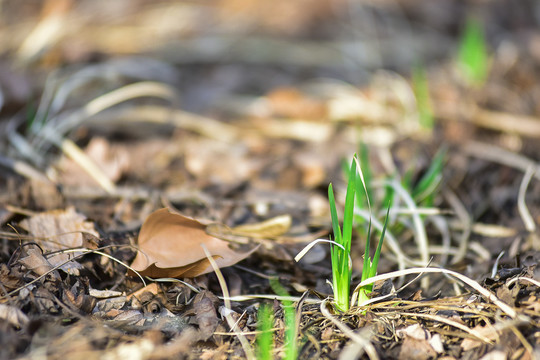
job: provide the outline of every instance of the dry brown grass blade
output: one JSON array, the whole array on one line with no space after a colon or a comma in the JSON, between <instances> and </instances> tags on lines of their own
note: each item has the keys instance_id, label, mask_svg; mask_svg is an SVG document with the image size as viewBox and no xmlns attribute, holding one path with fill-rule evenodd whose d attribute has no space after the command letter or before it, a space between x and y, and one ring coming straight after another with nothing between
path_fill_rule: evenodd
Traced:
<instances>
[{"instance_id":1,"label":"dry brown grass blade","mask_svg":"<svg viewBox=\"0 0 540 360\"><path fill-rule=\"evenodd\" d=\"M458 322L444 317L431 314L414 313L400 312L400 315L405 316L424 318L449 325L459 329L467 333L488 344L492 344L492 341L490 339L474 329L469 328L466 326Z\"/></svg>"},{"instance_id":2,"label":"dry brown grass blade","mask_svg":"<svg viewBox=\"0 0 540 360\"><path fill-rule=\"evenodd\" d=\"M106 192L113 195L116 191L116 186L95 162L78 147L74 142L69 139L64 139L58 144L62 151L70 158L82 167L88 175L90 175Z\"/></svg>"},{"instance_id":3,"label":"dry brown grass blade","mask_svg":"<svg viewBox=\"0 0 540 360\"><path fill-rule=\"evenodd\" d=\"M526 230L532 233L536 230L536 224L528 209L525 201L525 197L528 186L536 170L537 166L530 165L527 169L524 176L519 188L518 199L518 209L521 217L524 223Z\"/></svg>"},{"instance_id":4,"label":"dry brown grass blade","mask_svg":"<svg viewBox=\"0 0 540 360\"><path fill-rule=\"evenodd\" d=\"M457 254L452 258L452 264L456 264L465 258L467 251L469 243L469 239L471 232L471 224L472 220L465 207L461 201L456 194L449 189L445 189L443 194L454 210L457 216L460 220L463 226L463 230L459 238L459 245Z\"/></svg>"},{"instance_id":5,"label":"dry brown grass blade","mask_svg":"<svg viewBox=\"0 0 540 360\"><path fill-rule=\"evenodd\" d=\"M10 169L16 173L26 178L31 179L44 183L48 183L48 184L52 183L46 176L37 169L25 162L20 160L16 160L0 155L0 165Z\"/></svg>"},{"instance_id":6,"label":"dry brown grass blade","mask_svg":"<svg viewBox=\"0 0 540 360\"><path fill-rule=\"evenodd\" d=\"M62 250L62 253L75 253L75 255L67 260L55 266L51 269L45 273L39 276L20 287L11 291L0 297L0 301L4 299L8 298L13 295L39 281L46 276L55 271L59 269L64 265L88 254L94 253L104 257L106 257L118 263L134 273L134 274L140 278L144 286L146 286L144 279L138 272L120 260L112 256L101 251L105 249L114 247L118 248L127 247L133 247L130 245L123 245L119 246L113 245L109 245L93 250L82 248L70 249Z\"/></svg>"},{"instance_id":7,"label":"dry brown grass blade","mask_svg":"<svg viewBox=\"0 0 540 360\"><path fill-rule=\"evenodd\" d=\"M461 281L471 287L489 301L495 304L501 310L515 320L519 316L522 321L527 322L530 320L525 315L517 313L512 307L498 299L496 295L483 287L477 282L457 272L449 270L437 268L409 268L411 269L402 270L388 273L370 278L358 284L354 291L355 293L363 286L374 283L378 281L382 281L393 278L412 274L435 273L440 273L449 275Z\"/></svg>"},{"instance_id":8,"label":"dry brown grass blade","mask_svg":"<svg viewBox=\"0 0 540 360\"><path fill-rule=\"evenodd\" d=\"M240 135L240 129L232 125L221 122L215 119L180 110L162 106L154 105L136 105L136 106L109 111L107 118L98 118L90 119L90 122L98 124L104 123L139 122L161 124L167 124L198 133L206 137L229 143L236 141Z\"/></svg>"},{"instance_id":9,"label":"dry brown grass blade","mask_svg":"<svg viewBox=\"0 0 540 360\"><path fill-rule=\"evenodd\" d=\"M373 344L368 340L356 333L345 324L334 317L327 308L327 300L322 300L320 307L321 313L337 327L348 337L353 341L358 344L359 348L356 352L362 354L362 351L365 351L371 360L378 360L379 358Z\"/></svg>"},{"instance_id":10,"label":"dry brown grass blade","mask_svg":"<svg viewBox=\"0 0 540 360\"><path fill-rule=\"evenodd\" d=\"M495 145L474 141L470 141L464 145L463 150L468 155L503 165L526 172L529 167L534 167L534 177L540 180L540 166L533 160L523 155L512 152Z\"/></svg>"},{"instance_id":11,"label":"dry brown grass blade","mask_svg":"<svg viewBox=\"0 0 540 360\"><path fill-rule=\"evenodd\" d=\"M225 317L229 326L231 331L234 331L237 326L234 320L230 314L232 307L231 308L230 298L227 286L224 278L220 270L218 265L213 258L211 254L204 244L201 244L201 248L202 248L218 278L219 283L222 290L226 311L225 312ZM250 360L256 360L255 356L248 341L240 331L237 336L241 344L247 359Z\"/></svg>"}]
</instances>

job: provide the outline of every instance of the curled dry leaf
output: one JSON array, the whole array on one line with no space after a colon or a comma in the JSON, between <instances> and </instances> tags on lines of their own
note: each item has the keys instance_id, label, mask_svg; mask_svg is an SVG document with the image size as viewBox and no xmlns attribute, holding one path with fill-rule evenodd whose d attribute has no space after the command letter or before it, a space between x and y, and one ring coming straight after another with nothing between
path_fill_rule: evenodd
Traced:
<instances>
[{"instance_id":1,"label":"curled dry leaf","mask_svg":"<svg viewBox=\"0 0 540 360\"><path fill-rule=\"evenodd\" d=\"M168 209L164 208L154 212L145 220L140 231L138 242L139 251L131 266L135 270L144 276L157 277L172 277L176 278L189 277L195 277L213 271L201 245L205 245L220 268L230 266L242 260L251 254L256 248L240 253L230 248L228 242L209 235L205 232L206 226L195 220L176 213L172 213Z\"/></svg>"},{"instance_id":2,"label":"curled dry leaf","mask_svg":"<svg viewBox=\"0 0 540 360\"><path fill-rule=\"evenodd\" d=\"M246 224L237 226L232 229L234 234L244 235L256 238L271 238L283 235L290 229L292 223L292 219L290 215L286 214L287 215L282 215L254 224Z\"/></svg>"}]
</instances>

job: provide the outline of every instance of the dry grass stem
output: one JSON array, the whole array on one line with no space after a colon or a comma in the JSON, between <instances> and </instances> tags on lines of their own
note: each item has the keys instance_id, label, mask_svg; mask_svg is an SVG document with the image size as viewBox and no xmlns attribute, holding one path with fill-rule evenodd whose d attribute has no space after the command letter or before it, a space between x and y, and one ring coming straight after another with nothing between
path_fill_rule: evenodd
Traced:
<instances>
[{"instance_id":1,"label":"dry grass stem","mask_svg":"<svg viewBox=\"0 0 540 360\"><path fill-rule=\"evenodd\" d=\"M345 324L336 319L327 309L328 300L323 300L320 305L320 310L324 317L329 320L348 337L354 342L358 344L361 349L365 351L368 356L371 360L378 360L379 358L375 349L373 345L369 340L362 337L351 329Z\"/></svg>"},{"instance_id":2,"label":"dry grass stem","mask_svg":"<svg viewBox=\"0 0 540 360\"><path fill-rule=\"evenodd\" d=\"M518 207L519 213L524 223L526 230L532 233L536 230L536 225L534 220L530 213L526 204L525 198L528 186L534 174L537 170L538 166L534 166L530 165L527 169L521 183L520 184L518 196Z\"/></svg>"},{"instance_id":3,"label":"dry grass stem","mask_svg":"<svg viewBox=\"0 0 540 360\"><path fill-rule=\"evenodd\" d=\"M226 309L225 313L225 317L229 326L231 331L235 331L237 325L231 315L232 308L229 294L226 282L218 266L213 257L208 250L205 245L206 244L201 244L209 262L214 270L217 277L223 294L224 304ZM248 341L242 332L236 334L239 340L246 356L247 360L254 360L256 359L252 349Z\"/></svg>"}]
</instances>

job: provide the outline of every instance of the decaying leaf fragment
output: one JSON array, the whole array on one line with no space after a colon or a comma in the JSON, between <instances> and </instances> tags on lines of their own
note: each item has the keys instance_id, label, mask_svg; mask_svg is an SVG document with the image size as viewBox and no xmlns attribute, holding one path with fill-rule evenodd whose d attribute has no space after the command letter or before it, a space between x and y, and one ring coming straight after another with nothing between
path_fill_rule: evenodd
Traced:
<instances>
[{"instance_id":1,"label":"decaying leaf fragment","mask_svg":"<svg viewBox=\"0 0 540 360\"><path fill-rule=\"evenodd\" d=\"M54 210L35 214L18 224L36 238L31 241L36 242L43 249L45 253L52 252L89 245L88 238L98 238L99 235L95 229L93 223L87 220L85 216L75 211L74 207L69 207L64 210ZM75 262L65 262L80 253L60 253L47 258L48 262L53 266L58 266L62 264L61 269L74 275L78 275L79 264Z\"/></svg>"},{"instance_id":2,"label":"decaying leaf fragment","mask_svg":"<svg viewBox=\"0 0 540 360\"><path fill-rule=\"evenodd\" d=\"M40 276L50 272L55 279L60 279L60 276L57 271L53 271L54 267L52 266L50 262L45 259L41 253L37 248L32 247L27 250L28 256L24 257L19 260L24 266L35 273Z\"/></svg>"},{"instance_id":3,"label":"decaying leaf fragment","mask_svg":"<svg viewBox=\"0 0 540 360\"><path fill-rule=\"evenodd\" d=\"M287 232L290 228L292 223L292 219L290 215L286 214L287 215L281 215L256 224L248 224L236 226L231 230L236 234L250 236L256 238L269 238L276 237L282 235Z\"/></svg>"},{"instance_id":4,"label":"decaying leaf fragment","mask_svg":"<svg viewBox=\"0 0 540 360\"><path fill-rule=\"evenodd\" d=\"M138 241L139 251L131 266L135 270L144 276L157 277L172 277L176 278L189 277L194 277L213 271L201 245L204 244L210 252L220 268L230 266L242 260L251 254L256 248L246 252L240 253L230 248L228 242L209 235L205 232L206 226L195 220L176 213L170 212L166 207L154 212L146 219L141 228Z\"/></svg>"}]
</instances>

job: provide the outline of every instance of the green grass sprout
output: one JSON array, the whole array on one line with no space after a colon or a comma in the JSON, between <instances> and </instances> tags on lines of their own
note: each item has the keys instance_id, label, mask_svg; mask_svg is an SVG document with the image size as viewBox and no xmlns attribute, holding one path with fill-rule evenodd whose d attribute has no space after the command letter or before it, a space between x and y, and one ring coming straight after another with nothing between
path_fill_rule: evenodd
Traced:
<instances>
[{"instance_id":1,"label":"green grass sprout","mask_svg":"<svg viewBox=\"0 0 540 360\"><path fill-rule=\"evenodd\" d=\"M442 179L442 171L445 163L446 153L446 148L442 147L438 151L432 160L429 167L413 189L410 192L417 205L421 203L426 206L433 206L435 191L438 187Z\"/></svg>"},{"instance_id":2,"label":"green grass sprout","mask_svg":"<svg viewBox=\"0 0 540 360\"><path fill-rule=\"evenodd\" d=\"M353 158L350 168L345 203L345 208L343 222L343 231L341 230L339 222L333 188L332 184L329 184L328 193L332 224L334 236L334 241L343 247L331 246L331 254L333 283L332 281L334 295L335 307L341 311L349 311L349 300L351 276L351 267L350 253L352 238L353 215L355 199L356 173L356 162Z\"/></svg>"},{"instance_id":3,"label":"green grass sprout","mask_svg":"<svg viewBox=\"0 0 540 360\"><path fill-rule=\"evenodd\" d=\"M356 201L359 207L367 206L371 215L371 202L367 182L371 180L371 171L368 164L368 152L366 146L361 146L363 165L354 154L348 174L348 180L342 229L340 228L332 184L329 185L328 192L331 216L335 242L343 247L332 246L331 251L334 299L336 308L341 311L348 311L350 302L350 290L351 274L350 253L355 202ZM386 220L372 261L370 257L371 218L368 225L362 277L362 281L376 275L379 260L388 221L388 209ZM359 289L359 305L365 301L372 290L372 284ZM363 192L365 198L359 197Z\"/></svg>"},{"instance_id":4,"label":"green grass sprout","mask_svg":"<svg viewBox=\"0 0 540 360\"><path fill-rule=\"evenodd\" d=\"M413 89L415 94L420 125L422 129L432 133L434 126L434 117L432 105L429 92L428 78L427 77L426 72L423 66L417 65L413 70L412 77Z\"/></svg>"},{"instance_id":5,"label":"green grass sprout","mask_svg":"<svg viewBox=\"0 0 540 360\"><path fill-rule=\"evenodd\" d=\"M286 360L296 360L298 353L297 333L296 318L296 313L294 305L292 301L284 300L280 303L282 303L284 313L285 333L285 337L284 341L285 345L285 353L283 359ZM272 290L278 295L284 297L290 296L283 286L282 286L277 278L269 279Z\"/></svg>"},{"instance_id":6,"label":"green grass sprout","mask_svg":"<svg viewBox=\"0 0 540 360\"><path fill-rule=\"evenodd\" d=\"M362 282L368 279L377 275L377 269L381 251L388 223L388 221L390 206L388 206L387 212L384 224L373 259L372 261L370 255L370 240L371 224L369 224L368 237L366 240L366 245L364 255L364 260L362 272L361 281ZM360 306L369 299L368 295L372 292L373 284L363 286L358 289L358 305Z\"/></svg>"},{"instance_id":7,"label":"green grass sprout","mask_svg":"<svg viewBox=\"0 0 540 360\"><path fill-rule=\"evenodd\" d=\"M257 337L257 343L256 356L258 360L269 360L273 359L272 353L274 345L273 342L273 335L272 331L273 323L273 314L272 309L268 304L264 304L260 306L258 313L258 320L259 322L257 328L260 333Z\"/></svg>"},{"instance_id":8,"label":"green grass sprout","mask_svg":"<svg viewBox=\"0 0 540 360\"><path fill-rule=\"evenodd\" d=\"M359 151L360 155L359 167L359 175L362 174L362 181L357 181L359 180L358 176L355 181L356 193L357 206L370 207L374 200L374 196L371 184L373 176L371 167L369 164L369 148L365 143L361 143ZM361 197L362 191L363 189L366 197Z\"/></svg>"},{"instance_id":9,"label":"green grass sprout","mask_svg":"<svg viewBox=\"0 0 540 360\"><path fill-rule=\"evenodd\" d=\"M317 239L304 248L294 259L298 261L317 243L322 241L331 243L332 278L332 284L334 296L334 306L337 311L348 312L351 303L354 303L356 298L350 299L350 290L352 267L351 254L350 256L353 231L353 224L357 218L364 221L361 217L355 216L355 205L358 209L367 207L369 215L369 220L366 218L368 224L364 262L362 274L362 282L377 274L377 269L388 224L389 212L388 206L385 222L381 230L381 235L372 260L370 256L370 246L372 215L371 202L367 184L371 179L371 168L369 170L367 146L361 147L364 164L360 162L356 154L354 155L350 165L346 171L348 180L344 207L343 224L340 226L335 197L332 182L328 187L328 196L334 240ZM359 304L363 303L368 297L372 290L372 285L367 285L359 289ZM393 191L386 191L385 196L391 205L394 196ZM364 193L364 199L357 195ZM363 169L367 170L365 175Z\"/></svg>"},{"instance_id":10,"label":"green grass sprout","mask_svg":"<svg viewBox=\"0 0 540 360\"><path fill-rule=\"evenodd\" d=\"M471 85L481 85L485 82L488 72L488 57L484 32L481 23L477 20L473 18L469 18L466 22L464 32L459 45L457 60L459 70L467 82Z\"/></svg>"}]
</instances>

